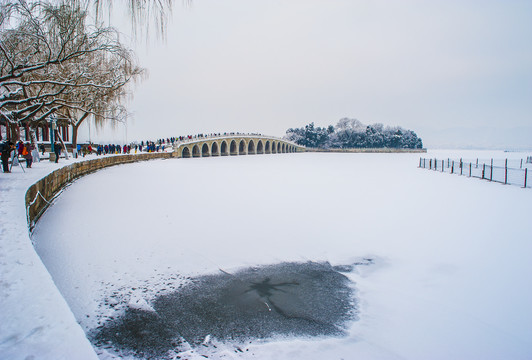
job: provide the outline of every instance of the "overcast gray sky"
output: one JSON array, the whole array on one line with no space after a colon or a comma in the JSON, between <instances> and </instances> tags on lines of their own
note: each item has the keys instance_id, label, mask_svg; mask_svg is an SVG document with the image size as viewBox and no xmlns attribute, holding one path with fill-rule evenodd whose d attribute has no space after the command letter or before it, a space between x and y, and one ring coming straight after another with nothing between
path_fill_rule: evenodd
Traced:
<instances>
[{"instance_id":1,"label":"overcast gray sky","mask_svg":"<svg viewBox=\"0 0 532 360\"><path fill-rule=\"evenodd\" d=\"M129 106L135 117L127 126L128 140L176 136L184 134L232 131L253 132L282 136L288 127L300 127L311 122L319 126L334 124L342 117L356 118L367 124L379 122L391 126L397 125L416 131L428 147L453 146L532 147L532 1L507 0L503 1L443 0L420 1L407 0L194 0L192 6L186 7L177 2L165 42L151 41L148 47L141 41L136 47L141 64L149 70L149 78L139 85Z\"/></svg>"}]
</instances>

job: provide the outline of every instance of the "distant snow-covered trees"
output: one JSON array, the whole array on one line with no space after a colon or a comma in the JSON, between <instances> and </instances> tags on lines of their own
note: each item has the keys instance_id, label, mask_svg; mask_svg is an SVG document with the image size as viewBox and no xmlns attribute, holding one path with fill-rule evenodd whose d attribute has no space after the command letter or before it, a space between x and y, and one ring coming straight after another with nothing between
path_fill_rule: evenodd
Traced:
<instances>
[{"instance_id":1,"label":"distant snow-covered trees","mask_svg":"<svg viewBox=\"0 0 532 360\"><path fill-rule=\"evenodd\" d=\"M301 145L316 148L396 148L419 149L423 147L422 140L417 136L415 132L398 127L386 127L382 124L365 125L356 119L342 118L335 126L331 125L323 128L315 126L313 122L301 128L291 128L287 130L286 135L287 139Z\"/></svg>"},{"instance_id":2,"label":"distant snow-covered trees","mask_svg":"<svg viewBox=\"0 0 532 360\"><path fill-rule=\"evenodd\" d=\"M330 136L334 131L334 127L330 126L327 128L315 127L313 122L302 128L291 129L287 130L287 139L296 143L302 145L309 147L318 148L326 148L330 147Z\"/></svg>"}]
</instances>

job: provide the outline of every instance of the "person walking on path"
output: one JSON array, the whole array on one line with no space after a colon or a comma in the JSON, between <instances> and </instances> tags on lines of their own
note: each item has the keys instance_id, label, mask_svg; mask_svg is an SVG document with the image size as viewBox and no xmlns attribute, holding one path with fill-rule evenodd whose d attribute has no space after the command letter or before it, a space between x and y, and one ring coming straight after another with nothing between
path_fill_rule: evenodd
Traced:
<instances>
[{"instance_id":1,"label":"person walking on path","mask_svg":"<svg viewBox=\"0 0 532 360\"><path fill-rule=\"evenodd\" d=\"M3 170L4 173L8 173L10 172L9 167L9 160L11 153L14 148L14 146L12 142L7 142L5 143L4 143L2 148L1 151L1 158Z\"/></svg>"},{"instance_id":2,"label":"person walking on path","mask_svg":"<svg viewBox=\"0 0 532 360\"><path fill-rule=\"evenodd\" d=\"M56 156L55 161L55 163L58 163L59 157L61 152L61 148L59 142L55 142L57 143L54 143L54 152Z\"/></svg>"},{"instance_id":3,"label":"person walking on path","mask_svg":"<svg viewBox=\"0 0 532 360\"><path fill-rule=\"evenodd\" d=\"M24 145L22 141L23 140L19 140L17 144L17 147L16 147L18 154L19 157L24 155L22 153L23 151Z\"/></svg>"},{"instance_id":4,"label":"person walking on path","mask_svg":"<svg viewBox=\"0 0 532 360\"><path fill-rule=\"evenodd\" d=\"M37 145L35 145L30 142L29 149L30 153L32 156L32 163L35 162L40 162L40 158L38 149Z\"/></svg>"},{"instance_id":5,"label":"person walking on path","mask_svg":"<svg viewBox=\"0 0 532 360\"><path fill-rule=\"evenodd\" d=\"M22 155L26 161L26 167L30 169L33 161L33 157L31 151L30 144L28 143L26 143L23 148L22 153Z\"/></svg>"}]
</instances>

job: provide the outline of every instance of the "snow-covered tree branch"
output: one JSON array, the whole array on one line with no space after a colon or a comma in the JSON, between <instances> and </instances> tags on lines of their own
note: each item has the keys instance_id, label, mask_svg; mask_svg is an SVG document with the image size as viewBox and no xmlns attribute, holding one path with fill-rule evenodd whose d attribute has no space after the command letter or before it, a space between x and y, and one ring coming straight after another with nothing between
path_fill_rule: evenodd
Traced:
<instances>
[{"instance_id":1,"label":"snow-covered tree branch","mask_svg":"<svg viewBox=\"0 0 532 360\"><path fill-rule=\"evenodd\" d=\"M120 100L128 93L126 88L131 81L140 77L144 72L136 63L133 53L120 42L118 32L112 28L100 26L87 20L87 12L73 2L69 4L58 2L16 0L2 3L0 7L0 115L6 122L32 126L42 121L53 112L74 115L68 117L74 126L77 120L86 118L85 114L90 114L100 121L112 118L108 115L114 109L120 108Z\"/></svg>"}]
</instances>

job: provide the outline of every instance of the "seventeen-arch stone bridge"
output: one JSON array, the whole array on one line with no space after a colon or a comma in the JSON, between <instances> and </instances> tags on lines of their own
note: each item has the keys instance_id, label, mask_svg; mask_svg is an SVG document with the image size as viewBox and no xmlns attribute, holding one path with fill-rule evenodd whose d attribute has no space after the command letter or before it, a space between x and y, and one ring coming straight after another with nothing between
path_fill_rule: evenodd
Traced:
<instances>
[{"instance_id":1,"label":"seventeen-arch stone bridge","mask_svg":"<svg viewBox=\"0 0 532 360\"><path fill-rule=\"evenodd\" d=\"M235 135L224 135L209 137L203 137L182 141L177 145L175 150L178 158L221 156L230 156L254 154L262 154L283 153L302 152L306 151L304 147L283 139L272 137L259 135L237 134Z\"/></svg>"}]
</instances>

